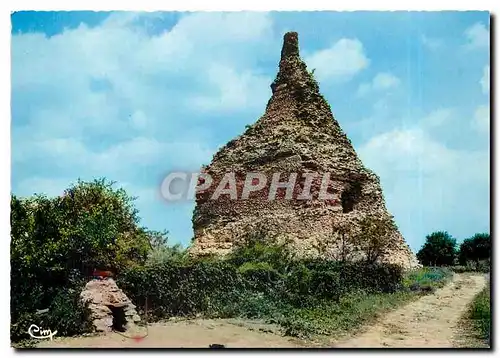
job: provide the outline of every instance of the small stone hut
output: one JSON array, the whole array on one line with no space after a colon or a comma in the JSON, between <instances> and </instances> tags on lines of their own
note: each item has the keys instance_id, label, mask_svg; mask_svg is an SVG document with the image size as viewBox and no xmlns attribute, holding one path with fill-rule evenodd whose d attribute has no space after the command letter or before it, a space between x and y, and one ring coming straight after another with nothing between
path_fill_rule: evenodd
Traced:
<instances>
[{"instance_id":1,"label":"small stone hut","mask_svg":"<svg viewBox=\"0 0 500 358\"><path fill-rule=\"evenodd\" d=\"M111 332L112 330L123 331L127 330L137 323L140 319L135 308L137 308L118 286L114 280L110 278L104 279L94 279L88 282L85 287L80 296L82 301L89 309L91 313L89 317L93 324L97 332Z\"/></svg>"}]
</instances>

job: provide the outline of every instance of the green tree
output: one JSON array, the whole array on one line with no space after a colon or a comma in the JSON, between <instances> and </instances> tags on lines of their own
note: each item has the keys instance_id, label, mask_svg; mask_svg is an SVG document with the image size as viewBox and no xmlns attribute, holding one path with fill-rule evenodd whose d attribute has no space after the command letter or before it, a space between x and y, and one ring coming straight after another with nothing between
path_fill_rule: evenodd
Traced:
<instances>
[{"instance_id":1,"label":"green tree","mask_svg":"<svg viewBox=\"0 0 500 358\"><path fill-rule=\"evenodd\" d=\"M154 265L176 260L181 260L187 258L187 253L184 249L181 244L178 243L172 246L168 244L168 231L147 231L149 238L151 249L148 255L147 265Z\"/></svg>"},{"instance_id":2,"label":"green tree","mask_svg":"<svg viewBox=\"0 0 500 358\"><path fill-rule=\"evenodd\" d=\"M456 254L456 239L454 238L447 232L439 231L441 232L434 232L426 237L426 242L417 254L418 259L424 266L440 266L453 265Z\"/></svg>"},{"instance_id":3,"label":"green tree","mask_svg":"<svg viewBox=\"0 0 500 358\"><path fill-rule=\"evenodd\" d=\"M476 262L476 266L481 260L486 260L490 258L491 252L491 243L490 234L486 233L478 233L473 236L464 240L460 247L458 257L461 265L466 265L470 261Z\"/></svg>"},{"instance_id":4,"label":"green tree","mask_svg":"<svg viewBox=\"0 0 500 358\"><path fill-rule=\"evenodd\" d=\"M151 249L151 239L154 235L139 225L138 213L133 204L134 198L130 196L122 189L114 189L115 183L102 179L89 182L79 181L67 189L62 196L50 198L39 194L29 198L11 197L11 318L14 335L27 332L27 328L23 324L16 324L23 318L39 309L50 307L61 291L82 285L95 268L110 269L116 272L129 266L144 264Z\"/></svg>"}]
</instances>

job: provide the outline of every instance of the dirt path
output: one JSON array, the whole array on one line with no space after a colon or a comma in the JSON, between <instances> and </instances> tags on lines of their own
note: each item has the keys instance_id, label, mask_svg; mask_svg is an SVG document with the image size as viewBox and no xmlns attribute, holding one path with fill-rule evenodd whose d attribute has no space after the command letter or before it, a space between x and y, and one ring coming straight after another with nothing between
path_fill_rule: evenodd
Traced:
<instances>
[{"instance_id":1,"label":"dirt path","mask_svg":"<svg viewBox=\"0 0 500 358\"><path fill-rule=\"evenodd\" d=\"M278 327L257 322L226 319L214 320L197 320L170 321L152 324L148 327L148 336L140 341L125 338L117 333L112 333L105 335L96 336L54 339L52 342L48 341L41 342L37 347L42 348L162 348L207 348L212 344L222 344L229 348L260 348L264 347L287 348L292 348L301 346L294 339L280 336L278 332ZM143 334L146 328L141 328Z\"/></svg>"},{"instance_id":2,"label":"dirt path","mask_svg":"<svg viewBox=\"0 0 500 358\"><path fill-rule=\"evenodd\" d=\"M480 275L456 274L450 284L430 295L424 296L418 300L387 314L382 321L363 329L361 333L353 337L328 345L332 347L354 348L363 347L427 347L452 347L456 344L454 338L459 320L467 305L486 283L485 277ZM229 348L243 347L254 348L295 348L311 346L311 342L304 342L279 335L278 327L253 321L229 320L200 320L171 321L149 325L148 336L140 341L125 338L117 333L97 336L69 338L56 338L52 341L43 341L37 346L54 348L58 347L121 348L186 348L191 347L208 348L211 343L223 344Z\"/></svg>"},{"instance_id":3,"label":"dirt path","mask_svg":"<svg viewBox=\"0 0 500 358\"><path fill-rule=\"evenodd\" d=\"M428 348L450 348L456 346L455 336L458 329L457 325L468 304L474 297L486 284L486 279L484 275L460 274L455 274L451 283L438 290L434 294L422 297L418 300L390 313L380 322L372 326L365 328L361 334L344 340L333 345L335 347L361 347Z\"/></svg>"}]
</instances>

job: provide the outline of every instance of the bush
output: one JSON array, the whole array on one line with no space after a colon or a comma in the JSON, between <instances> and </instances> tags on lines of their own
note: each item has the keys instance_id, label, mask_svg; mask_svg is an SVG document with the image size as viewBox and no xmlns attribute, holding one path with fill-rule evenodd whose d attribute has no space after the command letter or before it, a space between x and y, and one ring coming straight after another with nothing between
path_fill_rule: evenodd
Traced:
<instances>
[{"instance_id":1,"label":"bush","mask_svg":"<svg viewBox=\"0 0 500 358\"><path fill-rule=\"evenodd\" d=\"M475 262L467 261L465 265L456 265L451 267L451 271L458 273L470 272L474 272L489 273L490 271L490 261L489 259L487 260L482 260L478 262Z\"/></svg>"},{"instance_id":2,"label":"bush","mask_svg":"<svg viewBox=\"0 0 500 358\"><path fill-rule=\"evenodd\" d=\"M87 320L87 318L90 313L80 300L80 293L83 287L63 289L58 292L49 308L46 319L44 319L44 327L53 327L58 330L58 335L63 336L71 336L92 331L92 327Z\"/></svg>"},{"instance_id":3,"label":"bush","mask_svg":"<svg viewBox=\"0 0 500 358\"><path fill-rule=\"evenodd\" d=\"M436 288L442 287L451 279L452 275L452 271L447 268L439 267L424 267L419 269L408 272L404 280L404 289L416 292L425 293L434 292Z\"/></svg>"},{"instance_id":4,"label":"bush","mask_svg":"<svg viewBox=\"0 0 500 358\"><path fill-rule=\"evenodd\" d=\"M491 269L491 266L490 259L486 259L488 260L482 260L476 263L476 270L479 272L485 273L489 273Z\"/></svg>"},{"instance_id":5,"label":"bush","mask_svg":"<svg viewBox=\"0 0 500 358\"><path fill-rule=\"evenodd\" d=\"M281 272L286 272L288 267L293 260L293 255L285 244L278 244L261 236L254 234L248 238L245 242L237 246L233 252L225 259L236 266L240 266L246 263L266 263Z\"/></svg>"},{"instance_id":6,"label":"bush","mask_svg":"<svg viewBox=\"0 0 500 358\"><path fill-rule=\"evenodd\" d=\"M391 251L391 247L393 244L392 234L397 227L392 217L376 215L371 215L356 219L336 218L332 219L332 230L331 235L325 239L315 244L315 248L321 256L330 258L335 261L346 262L357 260L361 258L366 264L370 265L378 262ZM345 198L348 202L351 199Z\"/></svg>"},{"instance_id":7,"label":"bush","mask_svg":"<svg viewBox=\"0 0 500 358\"><path fill-rule=\"evenodd\" d=\"M81 302L79 296L82 288L73 289L69 289L61 289L56 292L53 300L45 313L27 312L23 312L19 314L15 322L11 324L11 341L18 341L31 338L28 334L28 328L33 324L43 329L49 329L53 332L57 330L57 336L71 336L93 331L87 319L89 313L87 309Z\"/></svg>"},{"instance_id":8,"label":"bush","mask_svg":"<svg viewBox=\"0 0 500 358\"><path fill-rule=\"evenodd\" d=\"M290 310L313 306L324 300L332 300L336 302L349 293L362 291L368 293L394 292L403 283L403 273L398 266L377 264L369 265L362 263L342 263L323 260L292 260L284 247L274 246L266 246L261 242L254 241L239 249L224 259L198 259L170 260L162 263L132 268L123 272L118 278L118 283L137 306L144 309L148 301L148 312L153 320L174 316L194 316L198 314L213 317L236 317L282 319Z\"/></svg>"},{"instance_id":9,"label":"bush","mask_svg":"<svg viewBox=\"0 0 500 358\"><path fill-rule=\"evenodd\" d=\"M238 273L242 275L243 280L247 281L251 288L259 291L266 292L275 288L275 286L281 278L280 273L275 269L267 262L245 262L237 269Z\"/></svg>"},{"instance_id":10,"label":"bush","mask_svg":"<svg viewBox=\"0 0 500 358\"><path fill-rule=\"evenodd\" d=\"M31 198L21 198L11 195L11 338L16 341L28 330L27 320L40 320L35 314L36 310L50 308L57 313L50 314L56 318L64 316L70 322L68 327L58 326L58 335L70 334L81 327L79 323L70 320L70 312L64 313L57 303L66 301L61 297L63 290L77 289L84 278L89 277L94 269L110 269L117 272L125 268L144 264L151 247L150 232L140 227L137 212L133 206L133 199L122 189L115 190L112 183L102 179L91 182L79 181L66 190L62 196L53 198L38 195ZM68 309L75 309L74 302L67 300ZM74 319L80 321L79 311L75 311Z\"/></svg>"},{"instance_id":11,"label":"bush","mask_svg":"<svg viewBox=\"0 0 500 358\"><path fill-rule=\"evenodd\" d=\"M314 323L309 319L300 316L300 311L296 311L295 313L288 316L284 316L279 322L282 328L284 335L289 336L301 338L305 338L309 337L313 334L322 333Z\"/></svg>"},{"instance_id":12,"label":"bush","mask_svg":"<svg viewBox=\"0 0 500 358\"><path fill-rule=\"evenodd\" d=\"M218 311L222 309L226 302L232 301L243 288L243 283L236 269L232 264L222 261L193 261L188 260L184 261L176 261L164 262L160 264L134 268L124 271L118 278L117 283L138 307L145 309L147 304L148 313L154 319L158 319L173 316L187 316L206 312L216 315Z\"/></svg>"}]
</instances>

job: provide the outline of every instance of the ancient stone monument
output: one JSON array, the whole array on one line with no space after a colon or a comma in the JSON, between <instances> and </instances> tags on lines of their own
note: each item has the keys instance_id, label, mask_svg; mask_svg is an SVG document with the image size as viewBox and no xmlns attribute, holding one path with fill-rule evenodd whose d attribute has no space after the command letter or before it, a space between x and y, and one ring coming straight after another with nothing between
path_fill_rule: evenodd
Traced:
<instances>
[{"instance_id":1,"label":"ancient stone monument","mask_svg":"<svg viewBox=\"0 0 500 358\"><path fill-rule=\"evenodd\" d=\"M352 145L333 116L329 105L320 93L318 84L299 56L298 35L294 32L285 33L278 75L271 85L272 96L267 105L264 115L241 135L229 142L215 154L211 164L201 170L210 175L216 182L229 172L234 173L238 196L237 201L229 195L220 195L216 200L212 200L216 185L196 193L196 206L193 218L194 237L190 250L191 255L226 254L250 232L265 227L267 232L286 239L296 250L304 255L316 255L318 243L329 241L341 222L356 226L363 217L372 216L392 218L386 208L378 176L363 166ZM417 266L418 262L396 227L391 231L391 250L383 259L398 264L407 268ZM242 192L248 173L264 173L269 180L262 190L249 193L248 198L242 198ZM297 175L292 186L292 199L288 201L286 188L278 189L276 200L269 200L270 182L276 172L281 182L293 182L293 176ZM308 173L330 173L329 200L318 199L317 195L322 189L321 176L309 182L303 176ZM295 200L304 187L309 187L313 197L306 200Z\"/></svg>"},{"instance_id":2,"label":"ancient stone monument","mask_svg":"<svg viewBox=\"0 0 500 358\"><path fill-rule=\"evenodd\" d=\"M80 296L82 301L90 310L91 314L90 318L97 332L109 332L114 329L120 331L125 331L132 327L136 322L141 321L131 301L117 285L113 279L108 278L102 280L94 279L88 282L85 287Z\"/></svg>"}]
</instances>

